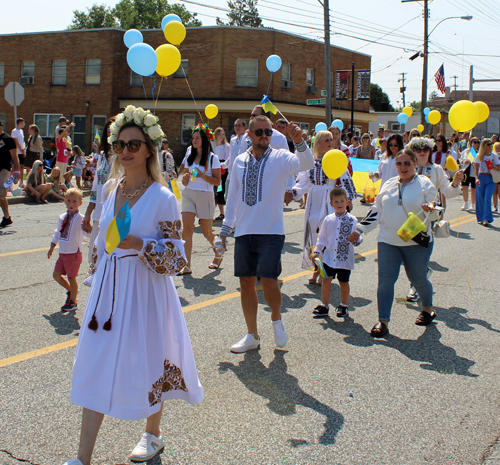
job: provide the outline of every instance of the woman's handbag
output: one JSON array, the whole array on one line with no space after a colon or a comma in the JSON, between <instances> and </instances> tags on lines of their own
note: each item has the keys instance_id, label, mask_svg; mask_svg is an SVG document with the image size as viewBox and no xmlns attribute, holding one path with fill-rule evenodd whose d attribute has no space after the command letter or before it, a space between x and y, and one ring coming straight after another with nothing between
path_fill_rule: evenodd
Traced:
<instances>
[{"instance_id":1,"label":"woman's handbag","mask_svg":"<svg viewBox=\"0 0 500 465\"><path fill-rule=\"evenodd\" d=\"M448 221L442 220L435 223L433 229L434 236L437 238L446 238L450 237L451 233L451 229L450 224Z\"/></svg>"},{"instance_id":2,"label":"woman's handbag","mask_svg":"<svg viewBox=\"0 0 500 465\"><path fill-rule=\"evenodd\" d=\"M490 171L492 178L493 182L496 183L500 183L500 171L498 171L495 169L490 170Z\"/></svg>"}]
</instances>

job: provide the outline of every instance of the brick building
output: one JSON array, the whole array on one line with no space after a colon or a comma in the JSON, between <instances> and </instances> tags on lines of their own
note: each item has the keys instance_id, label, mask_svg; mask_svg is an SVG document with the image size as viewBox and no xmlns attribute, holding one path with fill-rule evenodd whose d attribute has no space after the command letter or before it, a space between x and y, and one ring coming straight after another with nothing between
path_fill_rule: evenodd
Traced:
<instances>
[{"instance_id":1,"label":"brick building","mask_svg":"<svg viewBox=\"0 0 500 465\"><path fill-rule=\"evenodd\" d=\"M184 152L190 137L190 128L200 120L182 70L162 81L160 77L144 78L132 73L126 62L127 49L123 42L124 31L119 29L89 30L0 35L0 89L13 81L20 81L25 89L25 100L18 108L18 114L26 119L28 125L35 121L49 144L60 114L64 115L76 123L73 136L74 143L89 151L95 127L101 128L106 120L129 104L154 109L153 89L156 97L161 85L156 107L156 112L178 158ZM202 115L206 104L213 103L219 107L219 115L209 123L212 128L221 126L230 131L236 118L248 118L251 110L267 91L270 78L265 62L269 55L276 54L282 58L283 66L273 78L269 92L270 98L287 118L300 123L304 130L313 129L316 123L324 120L324 106L306 106L306 99L320 98L324 88L324 45L320 42L273 29L216 26L210 27L188 28L186 38L180 47L184 69ZM331 46L331 67L334 81L336 70L350 70L353 62L358 70L370 70L371 56ZM365 132L373 117L369 112L369 100L356 100L354 122ZM333 117L342 119L347 127L350 122L351 100L335 100L335 94L332 100ZM13 110L3 98L3 91L0 98L0 116L9 131L15 124ZM161 30L144 30L144 42L155 48L166 42Z\"/></svg>"}]
</instances>

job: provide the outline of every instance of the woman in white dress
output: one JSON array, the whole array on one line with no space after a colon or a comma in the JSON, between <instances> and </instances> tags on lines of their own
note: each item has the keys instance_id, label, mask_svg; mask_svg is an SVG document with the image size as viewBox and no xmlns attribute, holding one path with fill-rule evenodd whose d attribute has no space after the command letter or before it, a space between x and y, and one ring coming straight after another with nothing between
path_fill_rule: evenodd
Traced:
<instances>
[{"instance_id":1,"label":"woman in white dress","mask_svg":"<svg viewBox=\"0 0 500 465\"><path fill-rule=\"evenodd\" d=\"M144 462L155 456L165 445L160 429L163 400L181 399L193 404L200 403L203 395L181 306L172 278L185 264L180 216L175 196L169 191L161 174L156 147L148 134L157 139L163 134L158 125L148 126L134 122L134 113L127 107L124 113L133 117L120 119L124 124L110 138L117 156L114 162L112 175L105 187L106 199L103 206L100 222L100 233L96 239L97 255L94 261L92 286L88 298L75 358L71 394L71 401L84 407L78 458L68 461L67 465L89 465L99 429L105 415L131 420L147 418L146 431L130 456L133 461ZM108 228L127 200L130 208L130 234L109 254L106 239ZM135 120L140 122L145 112L140 108Z\"/></svg>"},{"instance_id":2,"label":"woman in white dress","mask_svg":"<svg viewBox=\"0 0 500 465\"><path fill-rule=\"evenodd\" d=\"M380 190L387 180L398 175L395 163L396 156L400 151L404 149L404 145L402 137L398 134L392 134L387 141L387 152L380 159L377 171L371 177L374 183L379 179L381 179Z\"/></svg>"},{"instance_id":3,"label":"woman in white dress","mask_svg":"<svg viewBox=\"0 0 500 465\"><path fill-rule=\"evenodd\" d=\"M217 156L221 164L228 160L230 157L230 146L226 139L224 129L221 127L217 127L214 132L214 140L212 144L214 152ZM214 186L215 204L219 207L220 215L214 219L221 222L224 218L224 208L226 204L225 197L225 190L226 180L228 175L225 169L221 168L221 182L219 186Z\"/></svg>"},{"instance_id":4,"label":"woman in white dress","mask_svg":"<svg viewBox=\"0 0 500 465\"><path fill-rule=\"evenodd\" d=\"M356 196L354 184L348 170L338 179L332 180L327 177L322 168L322 159L326 152L331 150L333 141L332 134L328 131L319 131L316 135L313 149L313 153L315 160L315 167L311 170L299 173L293 191L294 199L298 200L308 193L306 203L303 246L304 247L302 265L303 269L311 269L313 266L311 259L313 248L316 244L317 236L321 225L325 217L335 211L331 206L329 200L329 193L336 187L341 187L346 191L348 202L352 208L352 201ZM316 283L319 276L319 272L315 271L309 281L310 285Z\"/></svg>"}]
</instances>

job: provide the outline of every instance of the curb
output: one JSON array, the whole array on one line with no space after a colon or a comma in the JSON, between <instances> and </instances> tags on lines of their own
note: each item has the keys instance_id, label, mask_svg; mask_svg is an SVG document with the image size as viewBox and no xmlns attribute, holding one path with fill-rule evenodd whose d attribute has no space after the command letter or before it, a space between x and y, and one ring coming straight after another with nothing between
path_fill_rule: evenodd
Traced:
<instances>
[{"instance_id":1,"label":"curb","mask_svg":"<svg viewBox=\"0 0 500 465\"><path fill-rule=\"evenodd\" d=\"M35 204L34 200L30 197L24 194L16 197L12 196L7 196L7 201L9 206L13 205L24 204ZM86 190L82 191L83 197L87 197L90 196L91 190Z\"/></svg>"}]
</instances>

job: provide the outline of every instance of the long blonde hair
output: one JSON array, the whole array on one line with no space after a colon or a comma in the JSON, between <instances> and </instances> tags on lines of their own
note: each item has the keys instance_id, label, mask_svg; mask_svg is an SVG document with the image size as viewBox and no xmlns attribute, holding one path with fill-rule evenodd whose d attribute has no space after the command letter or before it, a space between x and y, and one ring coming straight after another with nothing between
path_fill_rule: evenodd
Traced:
<instances>
[{"instance_id":1,"label":"long blonde hair","mask_svg":"<svg viewBox=\"0 0 500 465\"><path fill-rule=\"evenodd\" d=\"M487 138L481 141L480 147L478 152L477 157L480 161L482 163L485 155L485 148L487 144L490 144L491 146L491 139L487 139Z\"/></svg>"},{"instance_id":2,"label":"long blonde hair","mask_svg":"<svg viewBox=\"0 0 500 465\"><path fill-rule=\"evenodd\" d=\"M54 167L51 172L49 176L49 179L52 180L57 180L58 182L62 182L61 177L63 177L61 172L60 168L56 167ZM58 178L54 177L54 173L56 170L59 174Z\"/></svg>"},{"instance_id":3,"label":"long blonde hair","mask_svg":"<svg viewBox=\"0 0 500 465\"><path fill-rule=\"evenodd\" d=\"M218 142L218 137L221 132L225 132L223 128L221 127L217 127L214 132L214 141L213 141L215 146L222 145L229 145L227 141L226 137L224 137L223 141L220 145Z\"/></svg>"},{"instance_id":4,"label":"long blonde hair","mask_svg":"<svg viewBox=\"0 0 500 465\"><path fill-rule=\"evenodd\" d=\"M313 154L315 158L318 158L320 155L318 151L319 149L319 145L325 138L329 136L332 137L332 141L333 140L333 136L329 130L323 130L316 133L313 149Z\"/></svg>"},{"instance_id":5,"label":"long blonde hair","mask_svg":"<svg viewBox=\"0 0 500 465\"><path fill-rule=\"evenodd\" d=\"M39 185L40 184L44 184L45 176L44 178L43 167L43 162L40 160L36 160L33 165L32 168L29 173L27 179L33 174L35 185L35 187ZM40 177L37 176L38 169L41 165L42 167L42 171Z\"/></svg>"},{"instance_id":6,"label":"long blonde hair","mask_svg":"<svg viewBox=\"0 0 500 465\"><path fill-rule=\"evenodd\" d=\"M155 181L163 185L169 187L162 175L158 155L158 148L153 143L149 135L145 133L142 127L131 121L122 125L118 134L118 138L123 130L129 128L138 128L143 133L147 147L151 155L146 160L147 175ZM112 166L109 180L114 180L115 182L110 183L106 189L106 195L115 187L119 179L126 175L125 170L120 163L118 156L114 156L111 163Z\"/></svg>"}]
</instances>

